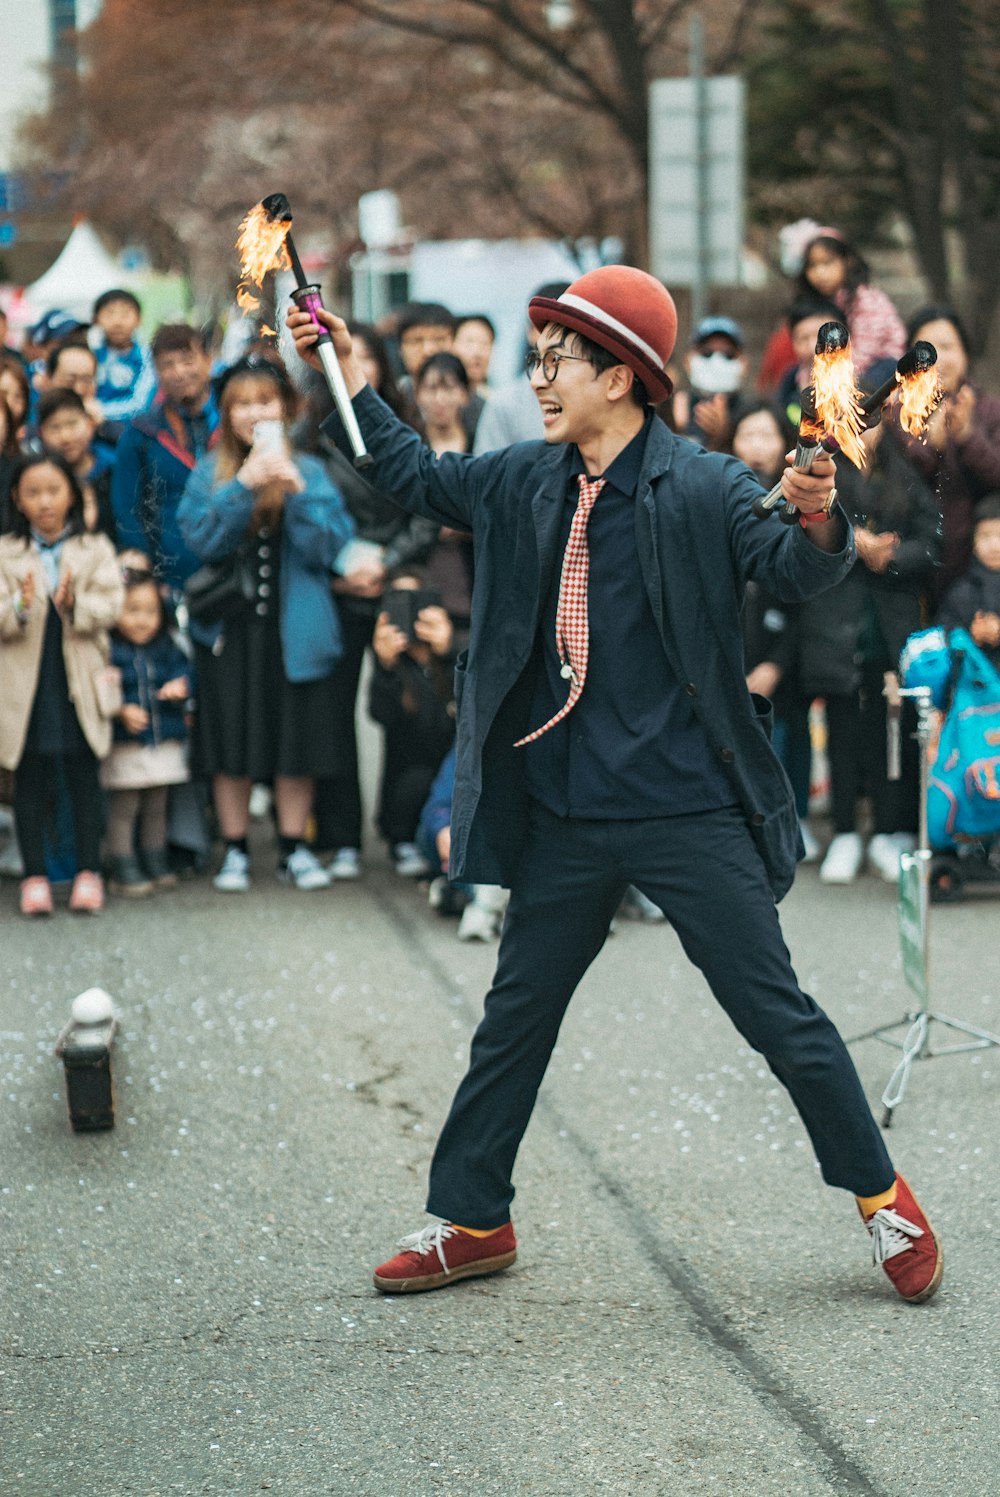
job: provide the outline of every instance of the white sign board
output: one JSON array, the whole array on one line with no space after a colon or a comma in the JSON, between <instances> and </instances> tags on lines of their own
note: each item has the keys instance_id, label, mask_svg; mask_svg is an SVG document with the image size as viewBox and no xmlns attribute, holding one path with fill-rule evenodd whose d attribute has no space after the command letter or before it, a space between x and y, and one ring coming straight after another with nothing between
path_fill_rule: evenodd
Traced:
<instances>
[{"instance_id":1,"label":"white sign board","mask_svg":"<svg viewBox=\"0 0 1000 1497\"><path fill-rule=\"evenodd\" d=\"M745 83L737 76L719 76L698 81L688 78L655 80L650 87L650 240L652 272L668 285L739 285L744 231L745 155ZM704 116L699 129L698 98L704 101ZM701 276L697 273L701 245L705 258Z\"/></svg>"}]
</instances>

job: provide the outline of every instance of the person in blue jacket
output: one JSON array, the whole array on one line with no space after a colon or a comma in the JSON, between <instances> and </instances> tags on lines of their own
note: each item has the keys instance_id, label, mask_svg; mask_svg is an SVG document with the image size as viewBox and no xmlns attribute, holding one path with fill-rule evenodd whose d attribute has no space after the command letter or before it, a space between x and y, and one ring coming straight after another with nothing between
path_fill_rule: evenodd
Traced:
<instances>
[{"instance_id":1,"label":"person in blue jacket","mask_svg":"<svg viewBox=\"0 0 1000 1497\"><path fill-rule=\"evenodd\" d=\"M184 324L165 324L156 334L150 347L159 385L157 404L135 416L123 432L117 447L112 479L111 495L119 549L143 552L158 579L169 587L178 602L185 582L200 564L196 555L188 547L178 527L177 511L188 479L196 463L212 447L219 418L211 382L212 362L200 330Z\"/></svg>"},{"instance_id":2,"label":"person in blue jacket","mask_svg":"<svg viewBox=\"0 0 1000 1497\"><path fill-rule=\"evenodd\" d=\"M342 635L331 588L331 573L355 528L320 460L291 450L287 433L296 413L296 395L283 366L252 355L225 372L220 387L221 421L217 448L194 467L176 516L181 535L196 558L235 578L234 596L214 616L198 616L192 595L190 630L195 649L197 697L193 750L196 771L212 779L214 803L227 852L214 886L224 892L245 892L251 881L246 839L251 785L273 780L281 856L278 877L302 890L325 888L331 879L305 840L316 778L331 773L337 756L333 737L334 669L342 653Z\"/></svg>"},{"instance_id":3,"label":"person in blue jacket","mask_svg":"<svg viewBox=\"0 0 1000 1497\"><path fill-rule=\"evenodd\" d=\"M444 1220L406 1236L373 1278L381 1292L414 1292L506 1268L517 1254L510 1212L513 1164L569 1000L605 941L615 909L630 883L660 907L734 1023L788 1090L809 1134L826 1181L854 1193L878 1260L903 1298L918 1302L934 1293L943 1271L938 1241L906 1182L895 1172L848 1052L834 1025L797 984L774 904L789 887L801 845L791 788L769 744L763 703L746 688L739 612L747 578L788 602L823 590L847 574L855 555L850 525L836 503L833 462L819 458L809 473L786 468L781 487L802 517L793 527L755 518L751 505L763 491L743 463L675 437L649 407L667 397L677 319L672 297L653 276L626 266L589 271L557 299L533 298L528 311L541 335L527 365L543 416L544 438L478 458L431 454L365 386L344 322L323 312L379 481L404 507L473 532L477 563L469 648L456 669L457 759L450 856L451 877L510 885L511 896L484 1016L432 1162L428 1210ZM315 361L316 326L293 310L287 316L301 355ZM795 1221L814 1209L787 1199L782 1207Z\"/></svg>"}]
</instances>

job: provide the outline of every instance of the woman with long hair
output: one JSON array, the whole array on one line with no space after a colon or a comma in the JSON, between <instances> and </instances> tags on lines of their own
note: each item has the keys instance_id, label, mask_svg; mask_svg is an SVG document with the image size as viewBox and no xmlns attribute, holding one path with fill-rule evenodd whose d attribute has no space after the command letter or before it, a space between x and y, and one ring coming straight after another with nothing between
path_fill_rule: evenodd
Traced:
<instances>
[{"instance_id":1,"label":"woman with long hair","mask_svg":"<svg viewBox=\"0 0 1000 1497\"><path fill-rule=\"evenodd\" d=\"M188 592L198 680L194 751L196 769L212 779L215 806L227 853L214 885L223 892L243 892L249 887L250 869L246 840L251 785L273 780L281 856L278 877L302 890L326 887L330 879L305 841L316 777L331 773L337 758L330 731L334 673L342 650L341 628L330 587L330 573L355 528L321 462L293 449L288 435L297 411L296 395L283 367L275 362L252 356L235 364L223 377L220 389L220 424L217 445L194 469L178 511L178 524L189 548L219 574L212 582L213 601L199 603L193 585Z\"/></svg>"}]
</instances>

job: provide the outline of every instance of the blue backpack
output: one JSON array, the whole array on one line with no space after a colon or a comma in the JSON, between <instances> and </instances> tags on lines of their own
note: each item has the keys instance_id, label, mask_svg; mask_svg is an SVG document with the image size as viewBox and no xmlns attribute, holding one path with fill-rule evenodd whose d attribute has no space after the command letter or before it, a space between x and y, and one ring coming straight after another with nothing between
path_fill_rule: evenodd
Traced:
<instances>
[{"instance_id":1,"label":"blue backpack","mask_svg":"<svg viewBox=\"0 0 1000 1497\"><path fill-rule=\"evenodd\" d=\"M909 637L900 657L900 673L905 687L930 686L934 705L945 713L935 761L930 772L927 808L930 847L945 850L962 841L988 841L1000 835L1000 675L965 630L933 628Z\"/></svg>"}]
</instances>

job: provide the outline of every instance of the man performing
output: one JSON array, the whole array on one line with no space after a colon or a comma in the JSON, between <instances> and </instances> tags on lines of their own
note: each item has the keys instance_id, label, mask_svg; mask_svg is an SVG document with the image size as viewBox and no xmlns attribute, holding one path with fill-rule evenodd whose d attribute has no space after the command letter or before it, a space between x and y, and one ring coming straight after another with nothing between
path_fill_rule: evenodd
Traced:
<instances>
[{"instance_id":1,"label":"man performing","mask_svg":"<svg viewBox=\"0 0 1000 1497\"><path fill-rule=\"evenodd\" d=\"M855 555L851 529L835 500L833 460L823 455L808 472L785 469L781 489L801 515L794 527L757 520L750 506L761 490L743 464L676 438L649 408L671 392L666 370L678 328L673 300L658 281L638 269L616 266L589 271L557 299L533 298L528 312L541 335L527 365L543 416L545 438L477 458L433 455L366 386L343 321L323 312L381 485L409 510L474 533L476 568L469 651L457 666L458 736L450 870L453 877L508 886L512 890L494 978L462 1081L433 1156L427 1210L444 1221L402 1238L398 1253L374 1272L383 1293L417 1292L504 1269L515 1260L511 1173L568 1001L599 950L625 888L634 884L661 908L739 1031L787 1088L810 1136L825 1180L855 1194L875 1255L903 1299L925 1301L940 1283L943 1261L937 1238L907 1184L894 1170L843 1040L794 976L774 905L791 885L800 837L790 787L770 747L762 703L745 690L738 612L746 579L790 603L831 586L849 571ZM294 310L287 318L301 356L314 364L315 325Z\"/></svg>"}]
</instances>

